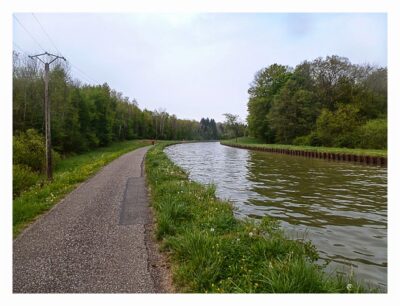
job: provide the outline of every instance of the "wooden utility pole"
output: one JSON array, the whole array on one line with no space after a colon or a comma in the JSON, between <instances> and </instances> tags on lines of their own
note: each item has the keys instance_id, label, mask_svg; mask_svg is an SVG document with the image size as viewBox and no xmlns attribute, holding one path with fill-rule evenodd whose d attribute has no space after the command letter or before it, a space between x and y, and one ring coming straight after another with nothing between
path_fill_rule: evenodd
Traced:
<instances>
[{"instance_id":1,"label":"wooden utility pole","mask_svg":"<svg viewBox=\"0 0 400 306\"><path fill-rule=\"evenodd\" d=\"M33 59L35 58L41 61L45 66L45 73L44 77L45 85L44 113L45 125L45 130L46 152L46 172L48 180L52 180L53 173L52 164L52 158L51 135L51 122L50 107L50 103L48 94L49 72L49 68L51 63L58 59L62 59L65 61L67 60L63 57L55 55L45 52L45 53L32 56L28 56Z\"/></svg>"}]
</instances>

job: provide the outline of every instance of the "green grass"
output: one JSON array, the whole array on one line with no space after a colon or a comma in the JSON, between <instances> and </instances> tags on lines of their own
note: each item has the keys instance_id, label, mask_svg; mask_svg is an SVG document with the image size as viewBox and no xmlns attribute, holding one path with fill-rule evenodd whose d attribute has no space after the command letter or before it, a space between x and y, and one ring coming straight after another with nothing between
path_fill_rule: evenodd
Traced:
<instances>
[{"instance_id":1,"label":"green grass","mask_svg":"<svg viewBox=\"0 0 400 306\"><path fill-rule=\"evenodd\" d=\"M16 238L20 232L38 216L47 211L55 204L61 200L64 196L75 188L79 184L94 174L105 165L123 154L143 146L149 145L149 141L135 140L115 143L107 147L102 148L83 154L70 157L60 161L55 170L52 182L41 182L35 185L13 200L13 234Z\"/></svg>"},{"instance_id":2,"label":"green grass","mask_svg":"<svg viewBox=\"0 0 400 306\"><path fill-rule=\"evenodd\" d=\"M341 148L329 147L300 146L277 144L266 144L259 140L254 138L248 137L240 137L236 143L235 139L229 140L221 141L221 145L222 144L232 145L240 147L242 145L246 145L247 147L258 148L271 148L280 149L299 150L311 152L317 152L349 154L369 156L378 157L387 157L387 150L360 149Z\"/></svg>"},{"instance_id":3,"label":"green grass","mask_svg":"<svg viewBox=\"0 0 400 306\"><path fill-rule=\"evenodd\" d=\"M156 237L161 243L161 249L168 254L172 267L174 284L178 292L282 292L333 292L340 293L369 291L372 290L355 282L353 278L336 275L326 275L321 267L315 263L318 256L314 246L310 242L288 239L275 220L266 217L260 221L239 220L234 217L231 204L216 198L214 186L204 186L189 180L187 174L171 162L162 149L169 144L164 143L156 146L146 154L146 168L148 184L151 194L151 201L156 217Z\"/></svg>"}]
</instances>

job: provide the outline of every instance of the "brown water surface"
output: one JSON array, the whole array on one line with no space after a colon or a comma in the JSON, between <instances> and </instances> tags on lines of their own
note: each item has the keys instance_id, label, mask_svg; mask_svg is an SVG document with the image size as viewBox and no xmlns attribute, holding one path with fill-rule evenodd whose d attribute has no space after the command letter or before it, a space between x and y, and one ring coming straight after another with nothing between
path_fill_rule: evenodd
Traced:
<instances>
[{"instance_id":1,"label":"brown water surface","mask_svg":"<svg viewBox=\"0 0 400 306\"><path fill-rule=\"evenodd\" d=\"M387 277L387 168L361 165L345 162L337 162L246 150L224 146L216 142L203 143L181 144L168 147L164 150L174 162L188 172L191 179L206 184L215 183L218 197L232 201L235 207L235 214L239 217L259 218L266 215L277 218L290 236L310 239L319 251L322 263L326 260L332 261L326 268L330 271L334 270L343 273L354 273L360 279L375 286L380 286L386 291Z\"/></svg>"}]
</instances>

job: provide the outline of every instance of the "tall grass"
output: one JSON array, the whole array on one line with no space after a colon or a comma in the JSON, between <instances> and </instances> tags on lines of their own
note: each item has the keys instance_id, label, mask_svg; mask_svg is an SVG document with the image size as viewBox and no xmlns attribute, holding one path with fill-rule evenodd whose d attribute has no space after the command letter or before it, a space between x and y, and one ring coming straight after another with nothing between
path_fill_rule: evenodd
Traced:
<instances>
[{"instance_id":1,"label":"tall grass","mask_svg":"<svg viewBox=\"0 0 400 306\"><path fill-rule=\"evenodd\" d=\"M170 255L175 286L179 292L281 292L332 292L340 293L369 291L370 289L360 285L351 277L326 275L321 266L316 264L318 254L315 248L310 242L288 239L280 228L277 222L269 218L264 218L259 222L248 220L239 220L234 217L231 204L216 198L214 186L204 186L189 180L187 174L171 162L163 152L164 144L160 144L151 149L146 156L146 168L148 184L151 191L151 202L155 210L157 223L156 236L161 242L162 249Z\"/></svg>"},{"instance_id":2,"label":"tall grass","mask_svg":"<svg viewBox=\"0 0 400 306\"><path fill-rule=\"evenodd\" d=\"M13 200L13 235L15 237L31 222L39 215L45 212L64 197L67 193L71 191L80 183L84 181L105 165L123 154L143 146L149 145L149 141L139 140L134 140L115 143L108 147L101 148L87 153L70 157L59 162L53 176L53 181L49 182L42 180Z\"/></svg>"}]
</instances>

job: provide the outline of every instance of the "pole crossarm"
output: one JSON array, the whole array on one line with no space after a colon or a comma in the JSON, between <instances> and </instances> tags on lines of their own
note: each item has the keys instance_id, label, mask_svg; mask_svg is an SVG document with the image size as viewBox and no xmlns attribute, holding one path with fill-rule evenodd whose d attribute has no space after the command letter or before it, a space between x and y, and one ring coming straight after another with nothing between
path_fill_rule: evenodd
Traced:
<instances>
[{"instance_id":1,"label":"pole crossarm","mask_svg":"<svg viewBox=\"0 0 400 306\"><path fill-rule=\"evenodd\" d=\"M46 52L43 53L31 56L28 56L32 59L36 59L35 58L39 60L43 63L46 64L46 63L50 64L54 62L54 61L58 59L62 59L62 60L66 61L65 57L56 55ZM44 56L46 56L48 61L42 60L42 58L40 58ZM48 59L50 56L50 60Z\"/></svg>"}]
</instances>

